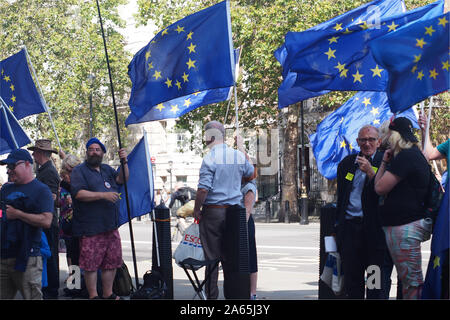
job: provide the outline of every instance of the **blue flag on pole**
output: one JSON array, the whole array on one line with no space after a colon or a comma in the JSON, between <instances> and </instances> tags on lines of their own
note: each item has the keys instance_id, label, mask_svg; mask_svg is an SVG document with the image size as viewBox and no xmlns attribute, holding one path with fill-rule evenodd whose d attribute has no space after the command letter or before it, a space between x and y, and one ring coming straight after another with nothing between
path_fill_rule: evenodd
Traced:
<instances>
[{"instance_id":1,"label":"blue flag on pole","mask_svg":"<svg viewBox=\"0 0 450 320\"><path fill-rule=\"evenodd\" d=\"M450 77L449 72L449 29L450 13L448 13L423 21L418 21L402 28L394 33L388 34L374 41L370 45L371 50L378 63L389 72L387 91L392 112L402 111L432 95L448 90Z\"/></svg>"},{"instance_id":2,"label":"blue flag on pole","mask_svg":"<svg viewBox=\"0 0 450 320\"><path fill-rule=\"evenodd\" d=\"M21 51L1 61L0 62L0 95L3 99L16 118L17 119L21 119L29 115L41 113L46 111L32 78L28 66L25 50L23 48Z\"/></svg>"},{"instance_id":3,"label":"blue flag on pole","mask_svg":"<svg viewBox=\"0 0 450 320\"><path fill-rule=\"evenodd\" d=\"M404 3L399 0L382 0L369 3L303 32L290 32L286 35L284 45L277 50L275 57L285 55L283 70L284 78L290 72L296 72L297 76L294 87L301 87L307 90L315 92L326 90L385 91L387 83L387 72L377 64L368 48L368 44L373 40L410 22L420 19L425 19L442 13L444 2L441 0L427 6L403 13ZM311 97L311 93L298 97L298 101L304 100Z\"/></svg>"},{"instance_id":4,"label":"blue flag on pole","mask_svg":"<svg viewBox=\"0 0 450 320\"><path fill-rule=\"evenodd\" d=\"M229 88L234 85L234 76L235 68L228 1L224 1L188 16L174 23L160 32L143 48L134 56L128 68L128 73L132 82L132 89L129 103L131 111L138 120L154 108L156 118L158 112L168 115L190 107L189 102L183 101L175 109L175 104L166 103L174 99L184 97L187 101L193 94L207 90Z\"/></svg>"},{"instance_id":5,"label":"blue flag on pole","mask_svg":"<svg viewBox=\"0 0 450 320\"><path fill-rule=\"evenodd\" d=\"M26 133L25 133L15 117L14 117L9 108L5 107L0 100L0 154L4 154L9 153L14 150L30 143L31 142ZM17 148L14 142L15 139L17 146Z\"/></svg>"},{"instance_id":6,"label":"blue flag on pole","mask_svg":"<svg viewBox=\"0 0 450 320\"><path fill-rule=\"evenodd\" d=\"M154 108L152 108L143 116L139 118L132 111L125 122L126 127L127 125L170 118L177 118L197 108L208 104L217 103L229 99L231 95L232 87L227 87L223 88L204 90L190 95L177 98L160 104ZM239 61L240 49L234 49L234 60L237 66Z\"/></svg>"},{"instance_id":7,"label":"blue flag on pole","mask_svg":"<svg viewBox=\"0 0 450 320\"><path fill-rule=\"evenodd\" d=\"M153 182L152 167L150 159L150 155L146 147L145 137L143 137L134 148L132 152L128 156L128 160L129 178L127 184L128 197L130 206L130 212L131 218L133 218L141 216L151 212L154 206L154 187ZM122 185L119 190L121 197L119 211L119 226L128 222L128 214L125 195L125 191Z\"/></svg>"},{"instance_id":8,"label":"blue flag on pole","mask_svg":"<svg viewBox=\"0 0 450 320\"><path fill-rule=\"evenodd\" d=\"M339 108L325 118L317 127L316 132L309 136L312 148L317 164L320 173L328 179L334 179L337 175L337 167L340 161L349 154L356 153L360 151L356 141L359 130L365 125L371 125L378 127L385 121L390 119L393 114L390 110L386 94L382 92L358 92ZM415 128L419 128L416 117L412 108L396 116L408 117L411 120Z\"/></svg>"},{"instance_id":9,"label":"blue flag on pole","mask_svg":"<svg viewBox=\"0 0 450 320\"><path fill-rule=\"evenodd\" d=\"M436 222L434 227L431 245L431 253L424 284L422 291L422 299L442 299L442 281L443 283L442 274L444 268L449 268L449 251L450 241L449 234L450 218L449 195L450 189L447 183L446 190L444 195ZM447 277L446 281L449 281Z\"/></svg>"}]
</instances>

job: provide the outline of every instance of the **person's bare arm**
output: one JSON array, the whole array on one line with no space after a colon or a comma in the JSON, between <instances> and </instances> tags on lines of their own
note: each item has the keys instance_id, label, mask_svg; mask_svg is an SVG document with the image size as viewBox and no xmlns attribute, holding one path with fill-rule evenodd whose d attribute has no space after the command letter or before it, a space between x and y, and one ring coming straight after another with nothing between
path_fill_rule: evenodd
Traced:
<instances>
[{"instance_id":1,"label":"person's bare arm","mask_svg":"<svg viewBox=\"0 0 450 320\"><path fill-rule=\"evenodd\" d=\"M18 219L32 226L46 228L50 228L53 216L51 212L45 212L38 214L31 214L15 208L9 205L6 205L6 215L7 219L12 220Z\"/></svg>"}]
</instances>

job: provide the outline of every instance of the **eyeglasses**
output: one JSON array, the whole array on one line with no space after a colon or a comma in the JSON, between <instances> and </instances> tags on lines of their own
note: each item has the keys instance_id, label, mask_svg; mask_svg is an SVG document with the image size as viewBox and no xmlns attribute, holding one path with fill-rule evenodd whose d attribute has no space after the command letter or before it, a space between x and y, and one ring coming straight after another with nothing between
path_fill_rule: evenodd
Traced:
<instances>
[{"instance_id":1,"label":"eyeglasses","mask_svg":"<svg viewBox=\"0 0 450 320\"><path fill-rule=\"evenodd\" d=\"M19 165L23 163L25 163L25 161L18 161L18 162L11 164L7 164L7 169L11 170L15 170L15 168Z\"/></svg>"},{"instance_id":2,"label":"eyeglasses","mask_svg":"<svg viewBox=\"0 0 450 320\"><path fill-rule=\"evenodd\" d=\"M362 144L367 143L365 142L373 143L378 139L376 138L371 137L369 138L357 138L357 141Z\"/></svg>"},{"instance_id":3,"label":"eyeglasses","mask_svg":"<svg viewBox=\"0 0 450 320\"><path fill-rule=\"evenodd\" d=\"M91 152L95 151L98 152L103 150L100 148L88 148L87 151L90 152Z\"/></svg>"}]
</instances>

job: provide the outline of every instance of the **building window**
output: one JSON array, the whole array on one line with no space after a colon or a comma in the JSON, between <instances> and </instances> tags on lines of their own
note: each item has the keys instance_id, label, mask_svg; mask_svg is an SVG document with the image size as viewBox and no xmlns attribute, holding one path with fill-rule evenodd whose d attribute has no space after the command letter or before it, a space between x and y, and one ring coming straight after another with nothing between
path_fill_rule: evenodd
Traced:
<instances>
[{"instance_id":1,"label":"building window","mask_svg":"<svg viewBox=\"0 0 450 320\"><path fill-rule=\"evenodd\" d=\"M177 184L178 182L185 183L187 182L187 176L185 175L181 176L176 176L176 180Z\"/></svg>"}]
</instances>

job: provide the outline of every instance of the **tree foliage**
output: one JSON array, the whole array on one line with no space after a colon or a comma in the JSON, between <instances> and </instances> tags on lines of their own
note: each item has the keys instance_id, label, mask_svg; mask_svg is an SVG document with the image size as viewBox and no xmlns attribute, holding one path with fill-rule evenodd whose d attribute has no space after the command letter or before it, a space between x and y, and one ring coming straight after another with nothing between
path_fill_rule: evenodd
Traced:
<instances>
[{"instance_id":1,"label":"tree foliage","mask_svg":"<svg viewBox=\"0 0 450 320\"><path fill-rule=\"evenodd\" d=\"M101 136L108 136L106 143L116 146L117 136L114 124L114 115L108 74L99 20L95 1L57 0L38 0L28 1L24 0L10 1L0 0L0 39L1 47L0 58L3 59L19 51L25 45L28 51L45 99L50 110L62 148L66 151L73 152L86 141L89 135L89 95L93 93L94 135ZM127 66L131 56L124 50L125 40L118 30L124 26L124 22L119 17L117 9L118 5L124 4L127 0L106 0L100 2L114 84L116 102L120 105L126 104L126 94L129 90L130 84L127 74ZM36 117L26 118L22 123L32 138L50 138L56 140L47 114L41 114ZM91 74L95 77L92 81L88 80ZM121 123L123 123L124 115L120 115Z\"/></svg>"}]
</instances>

